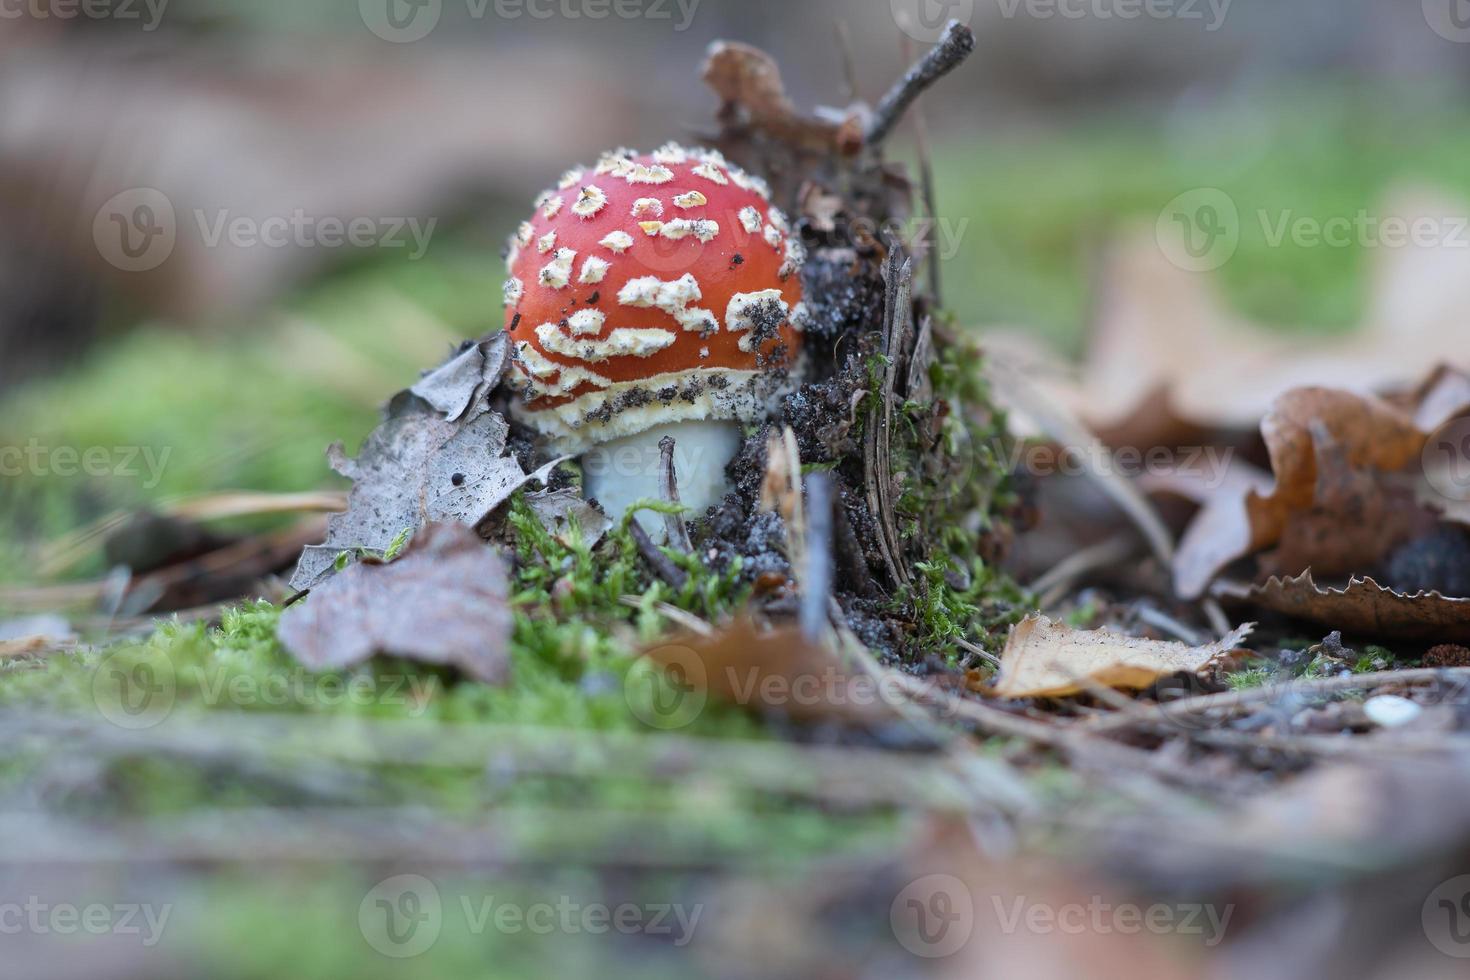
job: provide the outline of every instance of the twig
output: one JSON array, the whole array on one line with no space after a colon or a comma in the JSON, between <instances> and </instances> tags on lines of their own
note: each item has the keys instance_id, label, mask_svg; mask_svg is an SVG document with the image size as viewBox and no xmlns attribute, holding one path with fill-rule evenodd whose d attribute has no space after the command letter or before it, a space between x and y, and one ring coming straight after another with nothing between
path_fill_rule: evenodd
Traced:
<instances>
[{"instance_id":1,"label":"twig","mask_svg":"<svg viewBox=\"0 0 1470 980\"><path fill-rule=\"evenodd\" d=\"M1079 578L1097 569L1114 565L1128 558L1134 551L1134 541L1130 535L1122 533L1076 552L1060 562L1027 586L1028 591L1044 597L1039 604L1044 610L1052 604L1046 600L1050 593L1066 590Z\"/></svg>"},{"instance_id":2,"label":"twig","mask_svg":"<svg viewBox=\"0 0 1470 980\"><path fill-rule=\"evenodd\" d=\"M985 361L985 375L1005 402L1029 416L1049 436L1067 448L1084 449L1092 456L1106 455L1109 451L1071 412L1029 381L1024 373L1011 369L1001 360L991 357ZM1174 550L1173 538L1154 506L1133 481L1119 474L1111 467L1083 466L1084 474L1133 521L1158 559L1166 568L1170 566Z\"/></svg>"},{"instance_id":3,"label":"twig","mask_svg":"<svg viewBox=\"0 0 1470 980\"><path fill-rule=\"evenodd\" d=\"M1214 795L1228 795L1230 788L1214 776L1173 765L1149 752L1096 737L1096 732L1089 726L1061 726L1014 715L982 701L960 697L938 689L918 678L881 668L886 679L920 703L929 703L942 717L963 719L987 734L1017 738L1060 751L1070 756L1089 756L1123 773L1150 776Z\"/></svg>"},{"instance_id":4,"label":"twig","mask_svg":"<svg viewBox=\"0 0 1470 980\"><path fill-rule=\"evenodd\" d=\"M681 505L677 484L674 459L675 441L672 436L665 436L659 440L660 458L660 493L663 501L676 505ZM669 546L688 554L692 553L693 547L682 512L663 514L666 536Z\"/></svg>"},{"instance_id":5,"label":"twig","mask_svg":"<svg viewBox=\"0 0 1470 980\"><path fill-rule=\"evenodd\" d=\"M1096 736L1078 726L1061 726L1015 715L982 701L957 696L925 680L882 666L856 637L839 623L838 634L851 661L888 689L902 692L908 709L904 717L927 716L931 727L958 719L987 734L1020 739L1059 751L1080 761L1089 758L1106 764L1099 769L1116 781L1133 781L1137 791L1139 780L1155 801L1177 802L1174 794L1161 784L1167 781L1215 796L1228 795L1235 787L1215 776L1171 764L1157 755ZM840 613L834 600L834 615Z\"/></svg>"},{"instance_id":6,"label":"twig","mask_svg":"<svg viewBox=\"0 0 1470 980\"><path fill-rule=\"evenodd\" d=\"M805 527L805 517L801 489L801 477L802 465L798 441L792 427L788 425L783 427L782 436L789 490L786 500L791 511L782 515L788 524L788 531L804 543L806 534Z\"/></svg>"},{"instance_id":7,"label":"twig","mask_svg":"<svg viewBox=\"0 0 1470 980\"><path fill-rule=\"evenodd\" d=\"M1220 635L1228 634L1232 628L1230 621L1217 600L1211 597L1207 597L1201 602L1201 606L1213 630Z\"/></svg>"},{"instance_id":8,"label":"twig","mask_svg":"<svg viewBox=\"0 0 1470 980\"><path fill-rule=\"evenodd\" d=\"M846 20L840 17L835 20L835 28L843 70L847 101L852 102L859 98L859 86L856 69L856 63L851 36Z\"/></svg>"},{"instance_id":9,"label":"twig","mask_svg":"<svg viewBox=\"0 0 1470 980\"><path fill-rule=\"evenodd\" d=\"M75 646L75 640L64 641L52 636L42 635L33 635L11 640L0 641L0 660L39 658Z\"/></svg>"},{"instance_id":10,"label":"twig","mask_svg":"<svg viewBox=\"0 0 1470 980\"><path fill-rule=\"evenodd\" d=\"M658 577L676 590L681 590L687 581L687 574L673 563L653 542L638 520L633 520L628 525L629 531L641 555Z\"/></svg>"},{"instance_id":11,"label":"twig","mask_svg":"<svg viewBox=\"0 0 1470 980\"><path fill-rule=\"evenodd\" d=\"M659 614L698 635L708 637L715 635L715 630L711 624L693 614L665 602L654 602L653 607ZM643 603L642 597L634 595L624 595L619 598L620 604L635 609L641 608Z\"/></svg>"},{"instance_id":12,"label":"twig","mask_svg":"<svg viewBox=\"0 0 1470 980\"><path fill-rule=\"evenodd\" d=\"M832 584L832 487L828 473L813 473L807 478L806 527L806 543L801 588L800 620L802 632L809 640L818 641L824 633Z\"/></svg>"},{"instance_id":13,"label":"twig","mask_svg":"<svg viewBox=\"0 0 1470 980\"><path fill-rule=\"evenodd\" d=\"M1418 733L1397 733L1391 738L1383 740L1339 735L1310 735L1289 733L1272 735L1214 729L1189 733L1189 737L1201 743L1218 747L1257 751L1266 750L1292 755L1342 759L1388 759L1400 764L1407 762L1411 753L1439 753L1462 757L1470 740L1464 736Z\"/></svg>"},{"instance_id":14,"label":"twig","mask_svg":"<svg viewBox=\"0 0 1470 980\"><path fill-rule=\"evenodd\" d=\"M874 149L883 143L907 110L921 94L966 60L975 48L975 37L970 28L955 20L950 22L940 42L915 65L886 94L875 111L865 135L865 143Z\"/></svg>"},{"instance_id":15,"label":"twig","mask_svg":"<svg viewBox=\"0 0 1470 980\"><path fill-rule=\"evenodd\" d=\"M869 511L877 525L879 547L892 583L899 588L907 587L911 582L898 535L891 496L893 479L890 442L897 373L913 327L912 288L912 260L904 257L899 242L890 238L890 251L884 266L885 291L883 336L884 374L877 393L880 403L872 407L872 417L867 428L864 453L865 480Z\"/></svg>"},{"instance_id":16,"label":"twig","mask_svg":"<svg viewBox=\"0 0 1470 980\"><path fill-rule=\"evenodd\" d=\"M276 493L245 491L227 491L162 501L153 508L159 516L197 523L231 518L314 512L336 512L345 509L347 494L337 491L294 493ZM42 546L37 565L38 574L47 577L68 571L90 555L107 535L119 529L135 517L137 512L132 510L118 510Z\"/></svg>"},{"instance_id":17,"label":"twig","mask_svg":"<svg viewBox=\"0 0 1470 980\"><path fill-rule=\"evenodd\" d=\"M1232 691L1192 697L1171 702L1167 705L1168 716L1176 721L1185 716L1197 716L1220 709L1229 709L1233 712L1247 706L1262 704L1291 697L1309 697L1358 690L1371 690L1379 687L1424 682L1437 682L1470 685L1470 668L1423 668L1296 681L1240 691ZM1138 703L1132 710L1101 718L1084 725L1089 731L1097 733L1111 732L1153 722L1160 706Z\"/></svg>"},{"instance_id":18,"label":"twig","mask_svg":"<svg viewBox=\"0 0 1470 980\"><path fill-rule=\"evenodd\" d=\"M1130 698L1086 675L1074 670L1068 665L1060 661L1052 661L1049 665L1051 669L1057 670L1082 687L1096 700L1111 707L1115 710L1132 710L1138 703Z\"/></svg>"},{"instance_id":19,"label":"twig","mask_svg":"<svg viewBox=\"0 0 1470 980\"><path fill-rule=\"evenodd\" d=\"M916 99L912 109L915 144L919 166L921 195L929 221L934 225L939 221L934 184L934 176L927 123L921 104ZM935 305L943 308L941 254L931 239L928 249L928 257L930 276L930 292ZM913 42L906 34L903 39L904 56L906 60L912 60ZM930 227L930 234L935 234L935 227Z\"/></svg>"},{"instance_id":20,"label":"twig","mask_svg":"<svg viewBox=\"0 0 1470 980\"><path fill-rule=\"evenodd\" d=\"M1194 646L1198 646L1204 643L1198 632L1181 623L1161 610L1149 605L1142 605L1137 610L1137 616L1144 623L1169 634L1175 638ZM1227 635L1232 631L1228 625L1221 635Z\"/></svg>"},{"instance_id":21,"label":"twig","mask_svg":"<svg viewBox=\"0 0 1470 980\"><path fill-rule=\"evenodd\" d=\"M980 647L962 638L957 638L954 643L970 655L961 663L960 667L967 667L977 658L985 661L998 670L1002 663L999 658Z\"/></svg>"}]
</instances>

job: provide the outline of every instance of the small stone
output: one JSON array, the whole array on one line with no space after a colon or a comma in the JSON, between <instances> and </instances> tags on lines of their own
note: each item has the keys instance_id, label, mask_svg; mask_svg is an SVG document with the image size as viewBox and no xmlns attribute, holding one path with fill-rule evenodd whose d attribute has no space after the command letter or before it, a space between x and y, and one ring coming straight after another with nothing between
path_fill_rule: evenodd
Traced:
<instances>
[{"instance_id":1,"label":"small stone","mask_svg":"<svg viewBox=\"0 0 1470 980\"><path fill-rule=\"evenodd\" d=\"M1398 695L1380 695L1368 699L1363 706L1364 714L1373 722L1383 728L1397 728L1412 722L1422 714L1423 708L1418 703Z\"/></svg>"}]
</instances>

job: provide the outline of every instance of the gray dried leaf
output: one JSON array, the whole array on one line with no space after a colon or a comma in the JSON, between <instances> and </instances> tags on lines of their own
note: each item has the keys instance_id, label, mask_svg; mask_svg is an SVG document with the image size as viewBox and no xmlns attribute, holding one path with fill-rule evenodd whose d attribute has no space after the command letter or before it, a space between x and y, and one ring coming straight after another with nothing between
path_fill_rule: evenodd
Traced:
<instances>
[{"instance_id":1,"label":"gray dried leaf","mask_svg":"<svg viewBox=\"0 0 1470 980\"><path fill-rule=\"evenodd\" d=\"M389 404L384 422L369 436L356 460L347 458L339 444L328 449L329 462L337 472L354 481L346 512L330 518L325 542L305 548L290 583L297 590L313 588L333 571L338 555L364 550L383 553L402 532L438 522L477 526L516 491L533 480L545 480L555 462L529 475L505 449L509 429L504 417L488 408L481 389L497 380L505 362L505 339L500 335L468 349L419 383L438 404L410 389L395 396ZM465 398L466 410L452 422L446 415Z\"/></svg>"},{"instance_id":2,"label":"gray dried leaf","mask_svg":"<svg viewBox=\"0 0 1470 980\"><path fill-rule=\"evenodd\" d=\"M572 520L576 521L581 530L583 540L590 546L595 546L612 527L613 521L604 513L583 499L574 489L564 489L555 491L544 490L526 494L524 500L543 525L553 536L564 540Z\"/></svg>"},{"instance_id":3,"label":"gray dried leaf","mask_svg":"<svg viewBox=\"0 0 1470 980\"><path fill-rule=\"evenodd\" d=\"M501 685L509 679L508 641L512 625L506 568L499 554L467 526L451 524L428 524L399 558L391 563L363 562L350 566L313 591L311 597L283 612L277 634L287 650L309 669L326 670L351 666L381 652L427 663L449 665L482 682Z\"/></svg>"},{"instance_id":4,"label":"gray dried leaf","mask_svg":"<svg viewBox=\"0 0 1470 980\"><path fill-rule=\"evenodd\" d=\"M445 416L446 421L453 422L459 420L497 384L507 362L507 346L504 336L498 334L494 338L467 346L457 355L437 369L428 373L409 390Z\"/></svg>"}]
</instances>

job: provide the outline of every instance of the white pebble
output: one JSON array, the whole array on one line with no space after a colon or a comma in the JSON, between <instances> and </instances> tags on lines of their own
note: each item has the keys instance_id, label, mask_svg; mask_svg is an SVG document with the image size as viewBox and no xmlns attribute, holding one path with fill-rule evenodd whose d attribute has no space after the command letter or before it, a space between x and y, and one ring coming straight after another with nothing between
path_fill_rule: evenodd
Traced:
<instances>
[{"instance_id":1,"label":"white pebble","mask_svg":"<svg viewBox=\"0 0 1470 980\"><path fill-rule=\"evenodd\" d=\"M1423 710L1422 706L1412 700L1396 695L1380 695L1368 699L1363 706L1365 715L1376 724L1385 728L1397 728L1412 722L1422 714Z\"/></svg>"}]
</instances>

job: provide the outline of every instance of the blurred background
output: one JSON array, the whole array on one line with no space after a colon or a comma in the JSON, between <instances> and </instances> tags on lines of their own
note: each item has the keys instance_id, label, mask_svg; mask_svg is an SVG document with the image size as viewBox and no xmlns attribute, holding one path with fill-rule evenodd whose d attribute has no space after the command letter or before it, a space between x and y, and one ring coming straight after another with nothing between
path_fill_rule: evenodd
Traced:
<instances>
[{"instance_id":1,"label":"blurred background","mask_svg":"<svg viewBox=\"0 0 1470 980\"><path fill-rule=\"evenodd\" d=\"M711 40L742 39L772 53L801 108L875 101L954 16L976 29L978 53L921 102L941 219L929 235L942 260L945 301L960 325L1028 357L1088 370L1100 321L1116 326L1119 307L1143 313L1183 360L1203 361L1200 386L1249 386L1195 350L1205 326L1327 348L1389 320L1421 339L1470 319L1470 208L1470 5L1461 0L428 0L0 0L0 586L0 613L32 613L57 597L55 581L99 582L118 556L80 545L77 533L122 510L222 491L304 492L343 487L322 453L337 438L354 452L385 400L459 343L500 324L503 243L543 186L606 149L698 137L717 105L697 74ZM332 976L342 969L319 936L355 934L356 899L339 908L326 899L340 883L304 859L293 877L246 890L233 883L189 882L186 954L218 944L242 972ZM715 935L742 958L753 934L801 943L759 913L770 894L736 881L730 907L747 911ZM1374 222L1415 211L1442 215L1436 253L1385 250ZM831 846L830 824L799 817L771 832L770 867L792 852ZM36 784L91 813L93 787L81 765ZM250 846L280 842L287 861L317 842L308 828L259 824ZM467 976L485 974L480 938L447 937L439 950ZM1207 247L1180 253L1161 236L1184 200ZM73 961L77 976L130 973L109 944ZM830 892L811 899L811 923L844 903L843 855L834 855ZM1354 225L1341 243L1279 231L1297 219ZM593 968L594 941L560 945L568 976ZM467 694L448 710L516 712L513 699ZM761 823L718 823L728 840L768 847ZM1098 371L1128 377L1142 360L1125 344ZM522 962L506 956L495 975L525 975L545 965L540 946ZM890 155L918 164L913 119L891 143ZM852 834L887 841L896 819L863 817ZM21 850L46 844L43 823L1 835ZM690 807L720 817L727 800L695 786ZM533 817L511 828L528 840L555 835ZM212 801L217 789L206 772L188 792ZM1406 355L1398 381L1413 381L1425 365ZM166 777L139 763L138 783L165 786ZM1141 394L1124 381L1119 411L1136 408ZM10 958L15 975L38 975L39 963ZM387 975L392 962L375 957L365 975ZM883 976L888 960L848 961ZM571 717L582 689L555 701ZM248 612L229 628L249 637Z\"/></svg>"},{"instance_id":2,"label":"blurred background","mask_svg":"<svg viewBox=\"0 0 1470 980\"><path fill-rule=\"evenodd\" d=\"M709 41L744 39L774 53L803 107L875 101L948 16L969 20L980 38L978 55L924 100L942 218L931 238L944 259L948 304L966 327L1003 326L1070 356L1082 353L1108 250L1132 225L1149 229L1171 200L1198 187L1224 189L1245 217L1229 259L1208 270L1230 307L1276 331L1339 333L1359 322L1369 301L1370 248L1271 240L1276 215L1352 216L1407 180L1457 192L1470 189L1465 93L1470 74L1470 30L1458 0L1389 4L1360 0L1159 0L1150 4L1096 0L619 0L260 0L5 0L0 34L0 444L30 451L4 472L8 552L122 503L210 489L302 490L333 484L320 452L330 439L365 433L381 396L409 382L452 343L498 322L501 244L537 191L570 165L619 144L645 147L700 132L715 101L694 79ZM54 446L109 447L92 468L52 458ZM122 466L118 446L152 447L155 466ZM907 131L892 152L912 154Z\"/></svg>"}]
</instances>

